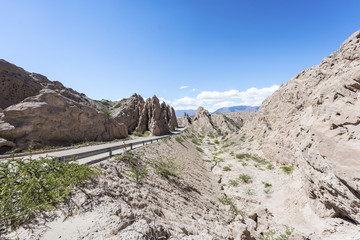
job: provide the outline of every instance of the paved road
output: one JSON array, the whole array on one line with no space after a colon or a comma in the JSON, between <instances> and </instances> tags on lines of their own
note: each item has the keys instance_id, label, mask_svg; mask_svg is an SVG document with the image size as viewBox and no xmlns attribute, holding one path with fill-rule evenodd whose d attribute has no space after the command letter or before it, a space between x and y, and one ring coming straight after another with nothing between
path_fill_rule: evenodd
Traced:
<instances>
[{"instance_id":1,"label":"paved road","mask_svg":"<svg viewBox=\"0 0 360 240\"><path fill-rule=\"evenodd\" d=\"M169 136L176 135L174 134L179 134L185 130L185 128L177 128L175 131L169 134L160 136L155 136L141 137L134 139L130 140L113 142L96 145L80 147L80 148L71 149L39 154L33 154L31 158L36 158L48 156L61 158L61 157L65 156L81 154L85 154L88 152L111 148L120 146L124 146L124 144L129 145L131 144L133 149L143 146L143 142L152 140L152 142L158 141L162 138ZM105 152L107 153L103 153L82 158L76 161L80 164L92 164L100 161L105 159L109 157L109 152ZM128 148L124 148L112 151L112 155L117 155L122 153L125 151L130 149L130 147L126 147ZM151 144L151 142L147 142L146 145Z\"/></svg>"}]
</instances>

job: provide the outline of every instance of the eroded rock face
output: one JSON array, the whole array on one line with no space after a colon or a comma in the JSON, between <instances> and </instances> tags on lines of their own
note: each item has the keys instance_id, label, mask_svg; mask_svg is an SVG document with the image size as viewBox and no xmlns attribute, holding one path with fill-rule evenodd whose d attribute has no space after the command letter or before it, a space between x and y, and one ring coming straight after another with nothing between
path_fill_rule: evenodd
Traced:
<instances>
[{"instance_id":1,"label":"eroded rock face","mask_svg":"<svg viewBox=\"0 0 360 240\"><path fill-rule=\"evenodd\" d=\"M134 131L138 125L143 108L145 103L143 98L139 95L137 94L133 94L130 98L122 100L117 103L119 107L113 110L112 116L113 115L115 119L115 120L126 125L128 129L129 134L130 133Z\"/></svg>"},{"instance_id":2,"label":"eroded rock face","mask_svg":"<svg viewBox=\"0 0 360 240\"><path fill-rule=\"evenodd\" d=\"M105 141L112 140L116 138L123 138L127 136L127 129L125 125L118 122L90 107L75 102L49 89L40 90L40 94L26 99L20 103L11 106L5 109L0 119L0 137L12 142L20 149L26 149L32 141L35 148L48 145L66 145L77 142L86 141Z\"/></svg>"},{"instance_id":3,"label":"eroded rock face","mask_svg":"<svg viewBox=\"0 0 360 240\"><path fill-rule=\"evenodd\" d=\"M284 84L270 97L264 101L253 124L249 124L247 127L257 140L263 142L261 147L262 151L267 158L281 163L294 165L302 171L302 180L307 193L306 197L311 204L312 209L321 217L339 218L354 224L360 224L360 93L360 30L345 41L338 50L327 57L317 66L308 69L300 73L288 82Z\"/></svg>"},{"instance_id":4,"label":"eroded rock face","mask_svg":"<svg viewBox=\"0 0 360 240\"><path fill-rule=\"evenodd\" d=\"M14 65L5 61L5 60L0 59L0 108L4 109L11 105L16 104L20 102L27 97L36 95L43 88L40 82L36 81L29 73L22 69L17 67Z\"/></svg>"},{"instance_id":5,"label":"eroded rock face","mask_svg":"<svg viewBox=\"0 0 360 240\"><path fill-rule=\"evenodd\" d=\"M139 121L136 131L144 133L147 129L154 135L162 135L167 133L171 130L173 130L178 126L177 121L174 109L169 107L164 101L161 105L158 99L155 95L151 98L147 99L142 110Z\"/></svg>"},{"instance_id":6,"label":"eroded rock face","mask_svg":"<svg viewBox=\"0 0 360 240\"><path fill-rule=\"evenodd\" d=\"M141 132L148 130L155 135L161 135L173 130L177 127L177 121L174 109L164 103L160 106L159 100L155 96L145 104L143 98L139 95L135 94L129 98L120 101L96 100L90 99L85 95L65 86L57 81L51 81L42 75L28 72L4 60L0 60L0 136L1 140L0 148L5 149L13 147L23 149L30 145L30 141L34 141L35 148L47 145L68 145L74 142L83 141L105 141L125 137L130 133L137 129ZM102 112L109 113L109 115L103 114Z\"/></svg>"}]
</instances>

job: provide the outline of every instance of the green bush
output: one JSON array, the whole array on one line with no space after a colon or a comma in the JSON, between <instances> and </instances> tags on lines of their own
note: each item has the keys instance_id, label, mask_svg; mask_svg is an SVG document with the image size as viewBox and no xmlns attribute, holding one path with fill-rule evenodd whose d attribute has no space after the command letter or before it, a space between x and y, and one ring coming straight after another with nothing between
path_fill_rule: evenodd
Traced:
<instances>
[{"instance_id":1,"label":"green bush","mask_svg":"<svg viewBox=\"0 0 360 240\"><path fill-rule=\"evenodd\" d=\"M192 139L192 143L194 143L196 145L200 145L200 144L196 139Z\"/></svg>"},{"instance_id":2,"label":"green bush","mask_svg":"<svg viewBox=\"0 0 360 240\"><path fill-rule=\"evenodd\" d=\"M267 182L261 182L263 183L265 188L273 187L271 186L273 185Z\"/></svg>"},{"instance_id":3,"label":"green bush","mask_svg":"<svg viewBox=\"0 0 360 240\"><path fill-rule=\"evenodd\" d=\"M101 174L99 169L85 165L80 165L75 162L62 162L55 158L47 157L41 157L37 159L25 158L16 159L13 157L12 159L0 162L0 215L2 219L6 219L5 225L15 225L20 224L42 211L55 209L56 204L69 200L70 191L76 186L80 187L84 185L87 180L93 180Z\"/></svg>"},{"instance_id":4,"label":"green bush","mask_svg":"<svg viewBox=\"0 0 360 240\"><path fill-rule=\"evenodd\" d=\"M250 183L251 181L251 177L249 175L245 174L241 174L239 177L239 179L243 181L245 183Z\"/></svg>"},{"instance_id":5,"label":"green bush","mask_svg":"<svg viewBox=\"0 0 360 240\"><path fill-rule=\"evenodd\" d=\"M111 112L107 109L103 108L104 109L99 110L105 114L110 117L111 116Z\"/></svg>"},{"instance_id":6,"label":"green bush","mask_svg":"<svg viewBox=\"0 0 360 240\"><path fill-rule=\"evenodd\" d=\"M244 215L244 212L238 209L234 202L233 203L233 199L229 197L225 196L221 198L218 198L219 201L224 205L229 205L231 209L233 215L236 215L240 213L242 215Z\"/></svg>"},{"instance_id":7,"label":"green bush","mask_svg":"<svg viewBox=\"0 0 360 240\"><path fill-rule=\"evenodd\" d=\"M236 154L236 158L240 159L244 159L249 158L252 156L249 154Z\"/></svg>"},{"instance_id":8,"label":"green bush","mask_svg":"<svg viewBox=\"0 0 360 240\"><path fill-rule=\"evenodd\" d=\"M230 179L229 182L230 185L235 187L239 185L239 181L236 179Z\"/></svg>"},{"instance_id":9,"label":"green bush","mask_svg":"<svg viewBox=\"0 0 360 240\"><path fill-rule=\"evenodd\" d=\"M215 140L214 142L215 144L219 144L221 143L217 140Z\"/></svg>"},{"instance_id":10,"label":"green bush","mask_svg":"<svg viewBox=\"0 0 360 240\"><path fill-rule=\"evenodd\" d=\"M293 172L294 168L293 166L281 166L283 167L279 167L287 174L291 174Z\"/></svg>"},{"instance_id":11,"label":"green bush","mask_svg":"<svg viewBox=\"0 0 360 240\"><path fill-rule=\"evenodd\" d=\"M274 169L274 165L271 163L270 162L267 166L267 169L272 170L270 169Z\"/></svg>"},{"instance_id":12,"label":"green bush","mask_svg":"<svg viewBox=\"0 0 360 240\"><path fill-rule=\"evenodd\" d=\"M149 170L147 166L147 163L142 163L141 158L143 154L137 154L131 151L129 151L119 156L115 157L116 160L120 160L125 162L129 164L130 169L128 173L124 174L136 180L137 184L143 181L146 175Z\"/></svg>"},{"instance_id":13,"label":"green bush","mask_svg":"<svg viewBox=\"0 0 360 240\"><path fill-rule=\"evenodd\" d=\"M175 157L170 159L166 157L162 156L158 159L150 161L150 163L152 166L156 173L167 178L169 176L175 176L179 175L184 168L183 166L179 164L174 161Z\"/></svg>"},{"instance_id":14,"label":"green bush","mask_svg":"<svg viewBox=\"0 0 360 240\"><path fill-rule=\"evenodd\" d=\"M145 136L140 132L135 131L133 132L132 133L133 136L141 137Z\"/></svg>"},{"instance_id":15,"label":"green bush","mask_svg":"<svg viewBox=\"0 0 360 240\"><path fill-rule=\"evenodd\" d=\"M110 106L110 103L106 101L101 101L102 104L106 106Z\"/></svg>"},{"instance_id":16,"label":"green bush","mask_svg":"<svg viewBox=\"0 0 360 240\"><path fill-rule=\"evenodd\" d=\"M115 105L115 108L120 108L122 105L122 103L119 103Z\"/></svg>"},{"instance_id":17,"label":"green bush","mask_svg":"<svg viewBox=\"0 0 360 240\"><path fill-rule=\"evenodd\" d=\"M275 230L271 229L262 233L261 235L257 235L257 238L261 240L288 240L292 234L295 228L289 227L286 225L284 225L285 229L286 230L282 233L277 234L277 233Z\"/></svg>"},{"instance_id":18,"label":"green bush","mask_svg":"<svg viewBox=\"0 0 360 240\"><path fill-rule=\"evenodd\" d=\"M196 150L202 153L205 151L201 148L199 147L198 147L196 147Z\"/></svg>"},{"instance_id":19,"label":"green bush","mask_svg":"<svg viewBox=\"0 0 360 240\"><path fill-rule=\"evenodd\" d=\"M223 171L231 171L232 170L230 166L225 166L224 168L223 166Z\"/></svg>"}]
</instances>

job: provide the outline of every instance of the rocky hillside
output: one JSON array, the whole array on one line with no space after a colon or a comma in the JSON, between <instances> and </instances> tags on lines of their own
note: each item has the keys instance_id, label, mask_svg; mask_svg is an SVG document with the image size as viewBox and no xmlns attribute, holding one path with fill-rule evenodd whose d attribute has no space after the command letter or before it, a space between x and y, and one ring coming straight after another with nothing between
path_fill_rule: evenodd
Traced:
<instances>
[{"instance_id":1,"label":"rocky hillside","mask_svg":"<svg viewBox=\"0 0 360 240\"><path fill-rule=\"evenodd\" d=\"M161 135L173 130L177 127L177 121L175 116L174 109L164 103L160 104L156 96L144 102L141 96L135 94L128 99L113 102L106 100L97 101L89 98L83 93L79 93L70 88L64 87L60 82L48 80L45 76L39 74L31 73L4 60L0 60L0 153L14 149L27 149L31 143L34 148L39 148L45 146L61 146L84 141L108 141L126 137L134 130L141 132L149 131L155 135Z\"/></svg>"},{"instance_id":2,"label":"rocky hillside","mask_svg":"<svg viewBox=\"0 0 360 240\"><path fill-rule=\"evenodd\" d=\"M297 215L298 219L306 217L309 211L320 217L334 224L335 232L338 218L350 224L359 225L360 219L360 120L360 30L351 36L341 45L340 49L323 59L321 63L300 73L288 82L284 84L270 97L263 102L253 122L245 127L242 131L250 135L253 141L248 146L271 161L294 166L301 172L300 180L302 188L298 190L304 193L290 204L297 204L299 209ZM293 219L295 215L289 214L289 218Z\"/></svg>"}]
</instances>

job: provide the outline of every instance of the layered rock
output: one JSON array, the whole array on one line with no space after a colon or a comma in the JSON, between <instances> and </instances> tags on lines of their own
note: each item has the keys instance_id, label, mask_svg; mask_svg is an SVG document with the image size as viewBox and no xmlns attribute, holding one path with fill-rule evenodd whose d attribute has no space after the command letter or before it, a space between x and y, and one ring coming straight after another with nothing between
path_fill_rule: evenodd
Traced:
<instances>
[{"instance_id":1,"label":"layered rock","mask_svg":"<svg viewBox=\"0 0 360 240\"><path fill-rule=\"evenodd\" d=\"M154 95L153 97L146 100L145 104L141 113L138 125L136 131L144 133L147 129L154 135L162 135L167 133L171 130L174 130L177 126L177 122L176 117L174 118L175 114L174 110L171 108L164 102L160 105L159 99Z\"/></svg>"},{"instance_id":2,"label":"layered rock","mask_svg":"<svg viewBox=\"0 0 360 240\"><path fill-rule=\"evenodd\" d=\"M92 108L75 102L49 89L44 89L36 96L30 97L19 103L6 108L0 118L0 137L12 142L20 149L26 149L31 142L35 148L50 145L66 145L77 142L86 141L108 141L117 138L123 138L127 136L127 130L125 125L121 124Z\"/></svg>"},{"instance_id":3,"label":"layered rock","mask_svg":"<svg viewBox=\"0 0 360 240\"><path fill-rule=\"evenodd\" d=\"M143 108L145 103L143 98L139 95L137 94L133 94L130 98L121 100L117 102L116 106L119 106L113 110L112 111L112 116L120 123L122 123L126 125L128 129L129 134L130 133L134 131L138 125Z\"/></svg>"},{"instance_id":4,"label":"layered rock","mask_svg":"<svg viewBox=\"0 0 360 240\"><path fill-rule=\"evenodd\" d=\"M338 50L327 57L317 66L308 69L300 73L288 82L284 84L270 97L264 101L260 108L255 121L247 126L248 132L254 134L255 139L260 143L264 157L285 164L292 164L301 170L304 189L307 195L303 202L310 203L312 210L320 217L340 218L352 224L360 223L360 87L360 30L345 41Z\"/></svg>"}]
</instances>

